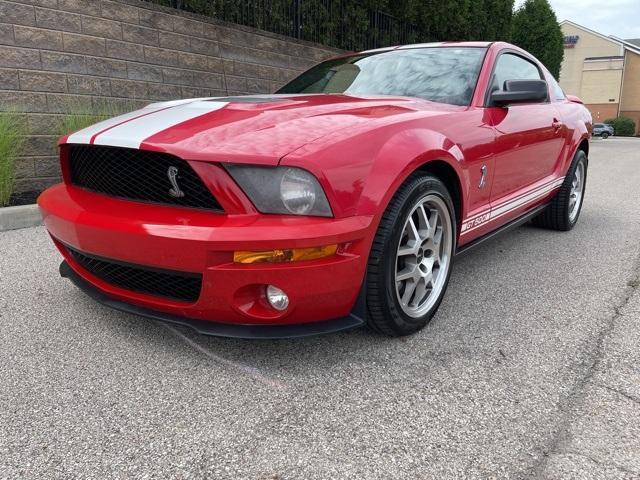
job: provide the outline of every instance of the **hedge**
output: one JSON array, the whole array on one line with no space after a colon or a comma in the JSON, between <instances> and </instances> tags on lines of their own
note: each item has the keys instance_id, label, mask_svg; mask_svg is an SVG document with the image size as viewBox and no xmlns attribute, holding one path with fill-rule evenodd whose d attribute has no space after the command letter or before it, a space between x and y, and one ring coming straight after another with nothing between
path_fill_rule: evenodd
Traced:
<instances>
[{"instance_id":1,"label":"hedge","mask_svg":"<svg viewBox=\"0 0 640 480\"><path fill-rule=\"evenodd\" d=\"M621 117L607 119L603 122L614 127L614 134L617 136L634 136L636 126L634 120L626 117L620 116Z\"/></svg>"}]
</instances>

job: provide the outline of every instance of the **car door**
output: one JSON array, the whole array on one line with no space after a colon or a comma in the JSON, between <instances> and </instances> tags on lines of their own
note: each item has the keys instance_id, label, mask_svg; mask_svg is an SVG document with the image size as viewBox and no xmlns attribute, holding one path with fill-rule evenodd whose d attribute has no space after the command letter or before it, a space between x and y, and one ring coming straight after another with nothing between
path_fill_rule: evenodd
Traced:
<instances>
[{"instance_id":1,"label":"car door","mask_svg":"<svg viewBox=\"0 0 640 480\"><path fill-rule=\"evenodd\" d=\"M486 97L487 107L491 115L496 134L496 140L494 144L494 172L491 195L492 210L502 207L506 214L506 204L519 208L513 208L512 215L506 215L506 222L511 217L516 216L528 206L526 201L514 202L514 199L521 198L553 179L555 169L562 151L564 142L564 128L557 107L547 99L543 102L512 105L505 107L491 106L490 101L490 93L497 89L502 89L506 80L544 80L545 76L537 64L518 52L504 49L499 55L494 65L491 82Z\"/></svg>"}]
</instances>

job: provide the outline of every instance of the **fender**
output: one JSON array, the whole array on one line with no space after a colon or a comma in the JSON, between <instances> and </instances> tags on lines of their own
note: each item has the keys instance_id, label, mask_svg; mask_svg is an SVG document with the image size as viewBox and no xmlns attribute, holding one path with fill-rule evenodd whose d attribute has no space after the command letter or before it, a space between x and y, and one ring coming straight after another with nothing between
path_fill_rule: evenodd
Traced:
<instances>
[{"instance_id":1,"label":"fender","mask_svg":"<svg viewBox=\"0 0 640 480\"><path fill-rule=\"evenodd\" d=\"M420 128L400 122L391 134L381 135L390 129L370 129L361 133L359 142L350 137L345 141L325 138L322 147L316 150L311 144L283 157L280 164L305 168L315 175L324 189L332 208L335 217L355 215L372 218L368 228L370 234L365 237L359 249L368 253L382 217L394 194L414 171L432 162L443 162L450 166L456 174L461 200L461 218L466 218L465 201L471 183L465 172L465 157L460 147L444 134L428 128ZM363 288L355 305L364 305L364 292ZM364 256L362 274L364 278L367 255ZM359 309L359 316L363 315L364 309Z\"/></svg>"},{"instance_id":2,"label":"fender","mask_svg":"<svg viewBox=\"0 0 640 480\"><path fill-rule=\"evenodd\" d=\"M392 137L386 142L372 166L358 205L358 214L382 216L393 196L410 175L415 171L434 161L444 162L455 171L462 199L467 198L469 183L464 170L464 155L460 148L452 141L441 133L427 129L412 129ZM465 214L463 201L461 207L461 213ZM403 162L398 159L409 159ZM389 182L390 177L393 181Z\"/></svg>"},{"instance_id":3,"label":"fender","mask_svg":"<svg viewBox=\"0 0 640 480\"><path fill-rule=\"evenodd\" d=\"M465 109L425 118L420 115L409 115L406 121L398 121L380 128L371 127L349 135L342 131L340 136L329 136L289 154L281 160L281 164L306 168L318 178L333 208L335 217L359 215L381 217L393 195L411 173L432 161L445 162L456 173L461 198L466 200L472 185L477 184L476 179L470 179L470 167L478 162L476 176L480 176L480 163L491 163L490 152L495 136L494 130L489 127L484 129L476 128L486 124L483 109ZM461 217L466 218L468 206L462 201ZM468 135L468 131L475 131L475 135Z\"/></svg>"}]
</instances>

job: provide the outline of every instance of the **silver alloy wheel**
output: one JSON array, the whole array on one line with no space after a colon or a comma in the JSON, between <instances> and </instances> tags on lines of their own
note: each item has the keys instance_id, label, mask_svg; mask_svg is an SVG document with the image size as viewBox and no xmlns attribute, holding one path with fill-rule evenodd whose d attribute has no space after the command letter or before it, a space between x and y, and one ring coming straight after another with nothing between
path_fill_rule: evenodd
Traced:
<instances>
[{"instance_id":1,"label":"silver alloy wheel","mask_svg":"<svg viewBox=\"0 0 640 480\"><path fill-rule=\"evenodd\" d=\"M453 238L452 220L448 209L442 198L432 193L415 202L403 228L397 251L395 273L396 294L402 310L412 318L419 318L431 309L439 297L445 285L451 261Z\"/></svg>"},{"instance_id":2,"label":"silver alloy wheel","mask_svg":"<svg viewBox=\"0 0 640 480\"><path fill-rule=\"evenodd\" d=\"M569 202L569 220L573 223L577 216L580 209L584 190L585 165L582 161L577 164L572 181Z\"/></svg>"}]
</instances>

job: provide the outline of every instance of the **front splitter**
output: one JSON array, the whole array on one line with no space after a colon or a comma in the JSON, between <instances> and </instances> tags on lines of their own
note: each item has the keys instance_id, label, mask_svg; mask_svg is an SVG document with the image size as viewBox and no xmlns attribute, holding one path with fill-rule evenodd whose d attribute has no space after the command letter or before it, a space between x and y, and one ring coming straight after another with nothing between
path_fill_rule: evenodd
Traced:
<instances>
[{"instance_id":1,"label":"front splitter","mask_svg":"<svg viewBox=\"0 0 640 480\"><path fill-rule=\"evenodd\" d=\"M170 314L149 309L121 301L108 296L78 275L64 260L60 265L60 274L63 278L67 278L81 290L95 300L108 307L127 313L148 318L159 321L188 327L201 334L222 337L250 339L280 339L302 337L327 334L352 329L363 326L365 322L359 316L352 314L348 316L336 319L301 324L281 325L254 325L232 324L204 321Z\"/></svg>"}]
</instances>

